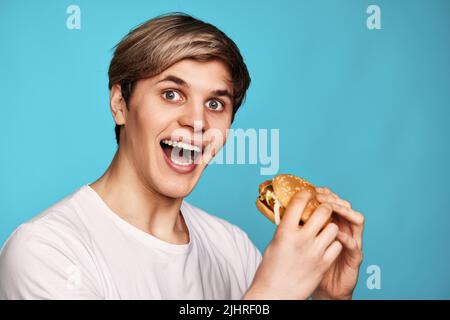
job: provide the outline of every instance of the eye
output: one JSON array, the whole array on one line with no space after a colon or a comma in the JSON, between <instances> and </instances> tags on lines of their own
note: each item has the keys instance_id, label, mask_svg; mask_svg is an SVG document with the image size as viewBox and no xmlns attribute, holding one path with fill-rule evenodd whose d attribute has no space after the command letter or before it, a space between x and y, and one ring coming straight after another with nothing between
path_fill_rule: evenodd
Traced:
<instances>
[{"instance_id":1,"label":"eye","mask_svg":"<svg viewBox=\"0 0 450 320\"><path fill-rule=\"evenodd\" d=\"M214 100L209 100L207 103L207 107L212 110L217 111L219 111L223 109L224 108L223 103L217 100L213 99Z\"/></svg>"},{"instance_id":2,"label":"eye","mask_svg":"<svg viewBox=\"0 0 450 320\"><path fill-rule=\"evenodd\" d=\"M164 99L171 101L177 101L181 100L181 95L176 91L172 90L168 90L164 92L163 91L163 95Z\"/></svg>"}]
</instances>

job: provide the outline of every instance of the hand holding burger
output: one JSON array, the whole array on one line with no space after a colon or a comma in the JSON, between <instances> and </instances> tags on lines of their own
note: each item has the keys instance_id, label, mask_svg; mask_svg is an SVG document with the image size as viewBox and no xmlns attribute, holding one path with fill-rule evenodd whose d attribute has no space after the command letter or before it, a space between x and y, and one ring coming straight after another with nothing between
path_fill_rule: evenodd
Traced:
<instances>
[{"instance_id":1,"label":"hand holding burger","mask_svg":"<svg viewBox=\"0 0 450 320\"><path fill-rule=\"evenodd\" d=\"M346 201L341 199L326 188L317 188L305 180L291 175L280 175L260 185L257 206L259 210L273 222L278 225L273 239L264 252L263 259L256 273L252 285L242 299L306 299L311 296L316 299L350 299L356 283L360 264L362 260L361 247L361 238L364 219L361 214L351 209L351 205Z\"/></svg>"}]
</instances>

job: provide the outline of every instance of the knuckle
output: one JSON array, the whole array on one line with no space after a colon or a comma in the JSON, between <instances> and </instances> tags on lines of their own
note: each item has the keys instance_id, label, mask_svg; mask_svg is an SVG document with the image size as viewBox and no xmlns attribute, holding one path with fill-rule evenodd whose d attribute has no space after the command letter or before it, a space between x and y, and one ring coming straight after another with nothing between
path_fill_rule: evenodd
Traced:
<instances>
[{"instance_id":1,"label":"knuckle","mask_svg":"<svg viewBox=\"0 0 450 320\"><path fill-rule=\"evenodd\" d=\"M350 250L354 251L359 250L358 245L356 241L352 239L350 242Z\"/></svg>"},{"instance_id":2,"label":"knuckle","mask_svg":"<svg viewBox=\"0 0 450 320\"><path fill-rule=\"evenodd\" d=\"M361 241L357 241L357 246L358 250L362 253L362 245Z\"/></svg>"},{"instance_id":3,"label":"knuckle","mask_svg":"<svg viewBox=\"0 0 450 320\"><path fill-rule=\"evenodd\" d=\"M312 250L311 250L309 255L312 260L319 264L322 262L323 258L323 257L320 251L316 249Z\"/></svg>"},{"instance_id":4,"label":"knuckle","mask_svg":"<svg viewBox=\"0 0 450 320\"><path fill-rule=\"evenodd\" d=\"M350 207L346 206L340 206L344 212L345 211L347 213L351 213L353 211Z\"/></svg>"},{"instance_id":5,"label":"knuckle","mask_svg":"<svg viewBox=\"0 0 450 320\"><path fill-rule=\"evenodd\" d=\"M339 227L334 223L332 222L326 227L330 229L330 231L333 235L337 235L339 231Z\"/></svg>"},{"instance_id":6,"label":"knuckle","mask_svg":"<svg viewBox=\"0 0 450 320\"><path fill-rule=\"evenodd\" d=\"M305 203L311 198L311 194L309 192L305 191L303 191L295 193L289 202L288 206L292 206L294 207L299 206L304 203Z\"/></svg>"},{"instance_id":7,"label":"knuckle","mask_svg":"<svg viewBox=\"0 0 450 320\"><path fill-rule=\"evenodd\" d=\"M324 221L328 219L328 217L332 214L328 211L319 211L316 215L315 219L318 221L324 220L322 221Z\"/></svg>"},{"instance_id":8,"label":"knuckle","mask_svg":"<svg viewBox=\"0 0 450 320\"><path fill-rule=\"evenodd\" d=\"M362 213L354 211L357 213L357 214L359 218L359 224L363 226L365 223L365 217Z\"/></svg>"},{"instance_id":9,"label":"knuckle","mask_svg":"<svg viewBox=\"0 0 450 320\"><path fill-rule=\"evenodd\" d=\"M289 206L296 206L302 202L304 201L305 195L301 193L303 192L298 192L296 193L295 193L289 202Z\"/></svg>"},{"instance_id":10,"label":"knuckle","mask_svg":"<svg viewBox=\"0 0 450 320\"><path fill-rule=\"evenodd\" d=\"M320 205L328 211L332 211L333 209L332 205L328 203L324 203Z\"/></svg>"},{"instance_id":11,"label":"knuckle","mask_svg":"<svg viewBox=\"0 0 450 320\"><path fill-rule=\"evenodd\" d=\"M305 190L301 190L303 191L298 192L295 194L299 200L307 200L311 197L311 193Z\"/></svg>"},{"instance_id":12,"label":"knuckle","mask_svg":"<svg viewBox=\"0 0 450 320\"><path fill-rule=\"evenodd\" d=\"M350 202L346 200L342 200L344 205L350 208L352 208L352 206L351 202Z\"/></svg>"},{"instance_id":13,"label":"knuckle","mask_svg":"<svg viewBox=\"0 0 450 320\"><path fill-rule=\"evenodd\" d=\"M317 209L316 209L320 215L325 216L327 216L331 214L333 210L333 206L331 204L327 203L321 203Z\"/></svg>"},{"instance_id":14,"label":"knuckle","mask_svg":"<svg viewBox=\"0 0 450 320\"><path fill-rule=\"evenodd\" d=\"M304 244L308 244L310 241L312 237L312 235L306 230L302 228L298 233L297 238L297 242L303 245Z\"/></svg>"},{"instance_id":15,"label":"knuckle","mask_svg":"<svg viewBox=\"0 0 450 320\"><path fill-rule=\"evenodd\" d=\"M337 240L335 240L332 244L336 246L336 249L339 253L343 248L343 246L341 242Z\"/></svg>"}]
</instances>

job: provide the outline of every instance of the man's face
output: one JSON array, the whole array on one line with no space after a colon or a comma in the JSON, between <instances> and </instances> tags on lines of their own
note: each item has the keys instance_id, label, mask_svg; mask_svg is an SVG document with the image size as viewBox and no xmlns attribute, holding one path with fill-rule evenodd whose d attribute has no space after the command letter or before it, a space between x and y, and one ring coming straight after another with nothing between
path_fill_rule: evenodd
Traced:
<instances>
[{"instance_id":1,"label":"man's face","mask_svg":"<svg viewBox=\"0 0 450 320\"><path fill-rule=\"evenodd\" d=\"M137 82L128 105L130 110L124 110L124 131L121 136L120 145L141 181L146 186L163 195L173 198L185 197L191 192L211 157L209 151L213 149L217 152L225 144L227 130L231 123L233 107L231 97L233 93L228 70L224 64L217 60L206 62L185 59L175 64L155 77L141 80ZM185 143L181 146L173 147L176 141Z\"/></svg>"}]
</instances>

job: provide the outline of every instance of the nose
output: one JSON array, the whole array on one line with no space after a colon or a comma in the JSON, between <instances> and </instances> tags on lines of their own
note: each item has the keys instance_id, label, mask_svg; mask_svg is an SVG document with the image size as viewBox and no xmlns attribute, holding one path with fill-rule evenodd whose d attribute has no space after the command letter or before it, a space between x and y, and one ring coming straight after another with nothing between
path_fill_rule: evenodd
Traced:
<instances>
[{"instance_id":1,"label":"nose","mask_svg":"<svg viewBox=\"0 0 450 320\"><path fill-rule=\"evenodd\" d=\"M205 110L201 101L191 101L187 103L182 107L182 112L178 120L180 126L190 129L195 133L203 133L207 126L205 114Z\"/></svg>"}]
</instances>

